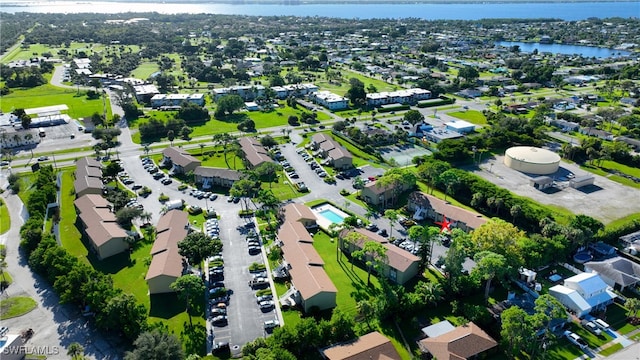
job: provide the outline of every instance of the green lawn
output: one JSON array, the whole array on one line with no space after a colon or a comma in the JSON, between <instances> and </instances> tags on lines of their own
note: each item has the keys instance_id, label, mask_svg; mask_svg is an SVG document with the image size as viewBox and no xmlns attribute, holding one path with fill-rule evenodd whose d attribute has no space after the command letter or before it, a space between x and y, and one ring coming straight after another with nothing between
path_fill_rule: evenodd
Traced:
<instances>
[{"instance_id":1,"label":"green lawn","mask_svg":"<svg viewBox=\"0 0 640 360\"><path fill-rule=\"evenodd\" d=\"M463 120L464 120L477 125L486 125L487 123L486 117L482 113L478 111L472 110L467 111L450 112L446 114Z\"/></svg>"},{"instance_id":2,"label":"green lawn","mask_svg":"<svg viewBox=\"0 0 640 360\"><path fill-rule=\"evenodd\" d=\"M88 254L88 251L81 239L81 234L75 225L76 221L76 211L73 203L75 199L74 180L73 171L65 171L62 175L62 183L60 201L60 221L59 225L60 239L63 247L71 254L84 260Z\"/></svg>"},{"instance_id":3,"label":"green lawn","mask_svg":"<svg viewBox=\"0 0 640 360\"><path fill-rule=\"evenodd\" d=\"M16 60L27 60L35 56L40 56L46 52L50 52L54 57L58 57L58 51L62 49L62 47L50 46L42 44L31 44L26 47L22 46L17 47L16 49L2 58L2 63L7 63ZM78 42L72 42L69 48L64 48L66 51L71 52L76 50L81 51L102 51L105 47L100 44L90 44Z\"/></svg>"},{"instance_id":4,"label":"green lawn","mask_svg":"<svg viewBox=\"0 0 640 360\"><path fill-rule=\"evenodd\" d=\"M634 176L640 178L640 169L631 167L608 160L604 160L597 165L581 165L580 168L586 171L602 176L606 177L611 180L627 186L640 189L640 184L633 181L622 176L614 174L613 170L625 174Z\"/></svg>"},{"instance_id":5,"label":"green lawn","mask_svg":"<svg viewBox=\"0 0 640 360\"><path fill-rule=\"evenodd\" d=\"M623 348L622 344L618 343L616 343L599 352L599 354L606 357L607 356L611 355L616 352L622 349L624 349Z\"/></svg>"},{"instance_id":6,"label":"green lawn","mask_svg":"<svg viewBox=\"0 0 640 360\"><path fill-rule=\"evenodd\" d=\"M159 70L159 66L156 62L148 61L144 61L146 62L142 62L132 73L132 76L136 78L143 79L147 79L151 76L150 75Z\"/></svg>"},{"instance_id":7,"label":"green lawn","mask_svg":"<svg viewBox=\"0 0 640 360\"><path fill-rule=\"evenodd\" d=\"M230 152L226 153L226 162L224 153L216 151L214 154L212 151L211 155L207 155L207 151L206 147L203 151L205 155L204 157L199 156L201 152L199 148L198 149L190 150L189 152L202 161L201 165L203 166L221 168L229 168L237 170L241 170L245 168L244 164L241 158ZM226 165L228 161L229 166ZM221 151L223 150L217 149Z\"/></svg>"},{"instance_id":8,"label":"green lawn","mask_svg":"<svg viewBox=\"0 0 640 360\"><path fill-rule=\"evenodd\" d=\"M278 173L278 177L277 182L269 183L262 183L262 189L270 189L279 200L284 201L302 196L307 193L302 193L295 190L293 186L289 182L287 178L282 171Z\"/></svg>"},{"instance_id":9,"label":"green lawn","mask_svg":"<svg viewBox=\"0 0 640 360\"><path fill-rule=\"evenodd\" d=\"M6 206L6 205L2 199L0 199L0 234L3 234L7 232L10 228L10 216L9 211Z\"/></svg>"},{"instance_id":10,"label":"green lawn","mask_svg":"<svg viewBox=\"0 0 640 360\"><path fill-rule=\"evenodd\" d=\"M20 316L25 314L29 312L37 307L36 301L29 297L18 296L2 300L0 300L0 320L4 320Z\"/></svg>"},{"instance_id":11,"label":"green lawn","mask_svg":"<svg viewBox=\"0 0 640 360\"><path fill-rule=\"evenodd\" d=\"M341 256L339 260L336 257L337 241L333 241L326 233L320 231L314 235L314 247L325 262L324 268L338 290L337 297L337 307L354 316L357 314L356 306L356 302L361 299L365 299L376 295L380 285L377 278L372 275L371 277L372 287L367 286L367 272L357 266L351 264L346 256Z\"/></svg>"},{"instance_id":12,"label":"green lawn","mask_svg":"<svg viewBox=\"0 0 640 360\"><path fill-rule=\"evenodd\" d=\"M32 108L64 104L70 109L66 112L71 118L76 119L83 117L87 117L97 112L102 114L103 110L103 99L88 100L83 90L79 93L74 89L65 89L53 86L49 84L45 84L40 86L29 89L12 89L11 94L0 97L0 109L4 112L9 112L17 108ZM107 100L107 117L111 117L111 110L108 97Z\"/></svg>"},{"instance_id":13,"label":"green lawn","mask_svg":"<svg viewBox=\"0 0 640 360\"><path fill-rule=\"evenodd\" d=\"M391 84L381 80L362 75L358 73L349 70L344 67L339 70L342 75L342 80L338 83L331 83L323 77L313 82L315 83L320 89L330 91L342 96L347 92L350 86L348 81L352 78L356 78L362 81L366 89L371 83L376 87L378 92L387 91L394 91L400 88L398 85Z\"/></svg>"}]
</instances>

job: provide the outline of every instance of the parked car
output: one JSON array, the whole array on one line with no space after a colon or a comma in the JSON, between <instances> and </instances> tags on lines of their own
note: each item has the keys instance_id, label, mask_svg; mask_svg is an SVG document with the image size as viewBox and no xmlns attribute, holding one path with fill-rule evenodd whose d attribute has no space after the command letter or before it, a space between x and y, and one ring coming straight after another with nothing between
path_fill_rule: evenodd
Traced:
<instances>
[{"instance_id":1,"label":"parked car","mask_svg":"<svg viewBox=\"0 0 640 360\"><path fill-rule=\"evenodd\" d=\"M581 337L574 333L570 331L565 331L564 334L570 342L574 344L582 349L587 349L588 345Z\"/></svg>"},{"instance_id":2,"label":"parked car","mask_svg":"<svg viewBox=\"0 0 640 360\"><path fill-rule=\"evenodd\" d=\"M215 317L211 320L212 324L217 325L226 325L228 322L227 316L221 315Z\"/></svg>"},{"instance_id":3,"label":"parked car","mask_svg":"<svg viewBox=\"0 0 640 360\"><path fill-rule=\"evenodd\" d=\"M259 306L262 311L268 311L274 308L275 306L275 305L274 301L271 300L268 300L260 302Z\"/></svg>"},{"instance_id":4,"label":"parked car","mask_svg":"<svg viewBox=\"0 0 640 360\"><path fill-rule=\"evenodd\" d=\"M583 319L582 324L588 331L589 331L598 336L601 335L601 330L594 322L590 321L584 321Z\"/></svg>"},{"instance_id":5,"label":"parked car","mask_svg":"<svg viewBox=\"0 0 640 360\"><path fill-rule=\"evenodd\" d=\"M228 342L215 342L212 344L212 348L211 350L212 354L222 354L230 352L230 347Z\"/></svg>"},{"instance_id":6,"label":"parked car","mask_svg":"<svg viewBox=\"0 0 640 360\"><path fill-rule=\"evenodd\" d=\"M377 232L379 229L377 225L373 223L371 223L366 226L366 229L373 232Z\"/></svg>"},{"instance_id":7,"label":"parked car","mask_svg":"<svg viewBox=\"0 0 640 360\"><path fill-rule=\"evenodd\" d=\"M278 320L268 320L264 322L264 326L265 330L268 330L273 329L280 326L280 325Z\"/></svg>"},{"instance_id":8,"label":"parked car","mask_svg":"<svg viewBox=\"0 0 640 360\"><path fill-rule=\"evenodd\" d=\"M48 160L48 156L40 156L39 158L38 156L38 161L44 161Z\"/></svg>"},{"instance_id":9,"label":"parked car","mask_svg":"<svg viewBox=\"0 0 640 360\"><path fill-rule=\"evenodd\" d=\"M600 319L596 319L592 321L596 324L594 325L598 326L601 330L605 331L609 329L609 324Z\"/></svg>"},{"instance_id":10,"label":"parked car","mask_svg":"<svg viewBox=\"0 0 640 360\"><path fill-rule=\"evenodd\" d=\"M170 178L164 178L161 182L162 184L167 185L171 184L174 181Z\"/></svg>"},{"instance_id":11,"label":"parked car","mask_svg":"<svg viewBox=\"0 0 640 360\"><path fill-rule=\"evenodd\" d=\"M209 200L211 201L215 201L218 197L218 195L216 194L212 194L209 196Z\"/></svg>"},{"instance_id":12,"label":"parked car","mask_svg":"<svg viewBox=\"0 0 640 360\"><path fill-rule=\"evenodd\" d=\"M222 315L227 315L227 311L226 308L216 307L212 309L211 310L211 316L214 317Z\"/></svg>"},{"instance_id":13,"label":"parked car","mask_svg":"<svg viewBox=\"0 0 640 360\"><path fill-rule=\"evenodd\" d=\"M257 303L259 304L263 302L264 301L268 301L273 300L273 295L263 295L258 297L257 298Z\"/></svg>"},{"instance_id":14,"label":"parked car","mask_svg":"<svg viewBox=\"0 0 640 360\"><path fill-rule=\"evenodd\" d=\"M260 253L261 252L261 248L258 246L250 246L248 249L249 254L252 255L256 255Z\"/></svg>"},{"instance_id":15,"label":"parked car","mask_svg":"<svg viewBox=\"0 0 640 360\"><path fill-rule=\"evenodd\" d=\"M387 229L382 229L378 231L378 234L383 237L387 237L389 236L386 230Z\"/></svg>"}]
</instances>

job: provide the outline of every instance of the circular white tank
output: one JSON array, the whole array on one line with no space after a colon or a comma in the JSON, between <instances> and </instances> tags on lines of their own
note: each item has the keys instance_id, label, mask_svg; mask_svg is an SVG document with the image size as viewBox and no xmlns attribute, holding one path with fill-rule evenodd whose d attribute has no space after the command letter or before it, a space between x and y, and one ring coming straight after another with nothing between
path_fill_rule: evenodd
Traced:
<instances>
[{"instance_id":1,"label":"circular white tank","mask_svg":"<svg viewBox=\"0 0 640 360\"><path fill-rule=\"evenodd\" d=\"M560 156L554 152L541 148L526 146L519 146L515 147L512 147L506 150L504 160L504 164L510 168L526 173L539 175L543 175L555 173L558 170L560 161Z\"/></svg>"}]
</instances>

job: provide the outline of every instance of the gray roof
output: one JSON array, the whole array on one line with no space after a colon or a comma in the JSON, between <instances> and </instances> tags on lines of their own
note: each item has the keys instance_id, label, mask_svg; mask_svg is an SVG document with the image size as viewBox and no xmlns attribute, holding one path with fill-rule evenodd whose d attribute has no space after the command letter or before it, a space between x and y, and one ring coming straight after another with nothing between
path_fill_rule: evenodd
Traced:
<instances>
[{"instance_id":1,"label":"gray roof","mask_svg":"<svg viewBox=\"0 0 640 360\"><path fill-rule=\"evenodd\" d=\"M212 177L230 180L234 181L238 180L242 177L242 173L240 171L228 169L199 166L194 170L194 175L199 176L208 177Z\"/></svg>"},{"instance_id":2,"label":"gray roof","mask_svg":"<svg viewBox=\"0 0 640 360\"><path fill-rule=\"evenodd\" d=\"M619 257L615 257L613 258L598 262L587 262L584 266L595 271L605 277L611 279L621 286L625 287L640 282L640 265L625 258Z\"/></svg>"}]
</instances>

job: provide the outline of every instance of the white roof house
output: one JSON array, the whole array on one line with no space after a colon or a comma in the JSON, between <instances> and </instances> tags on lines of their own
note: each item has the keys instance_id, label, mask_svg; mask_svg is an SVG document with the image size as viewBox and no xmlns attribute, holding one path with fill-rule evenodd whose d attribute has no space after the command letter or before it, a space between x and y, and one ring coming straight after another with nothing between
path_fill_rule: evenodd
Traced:
<instances>
[{"instance_id":1,"label":"white roof house","mask_svg":"<svg viewBox=\"0 0 640 360\"><path fill-rule=\"evenodd\" d=\"M566 279L565 278L564 285L558 285L554 286L549 289L549 294L553 296L578 316L582 317L595 310L606 308L616 297L612 290L597 273L583 273Z\"/></svg>"}]
</instances>

